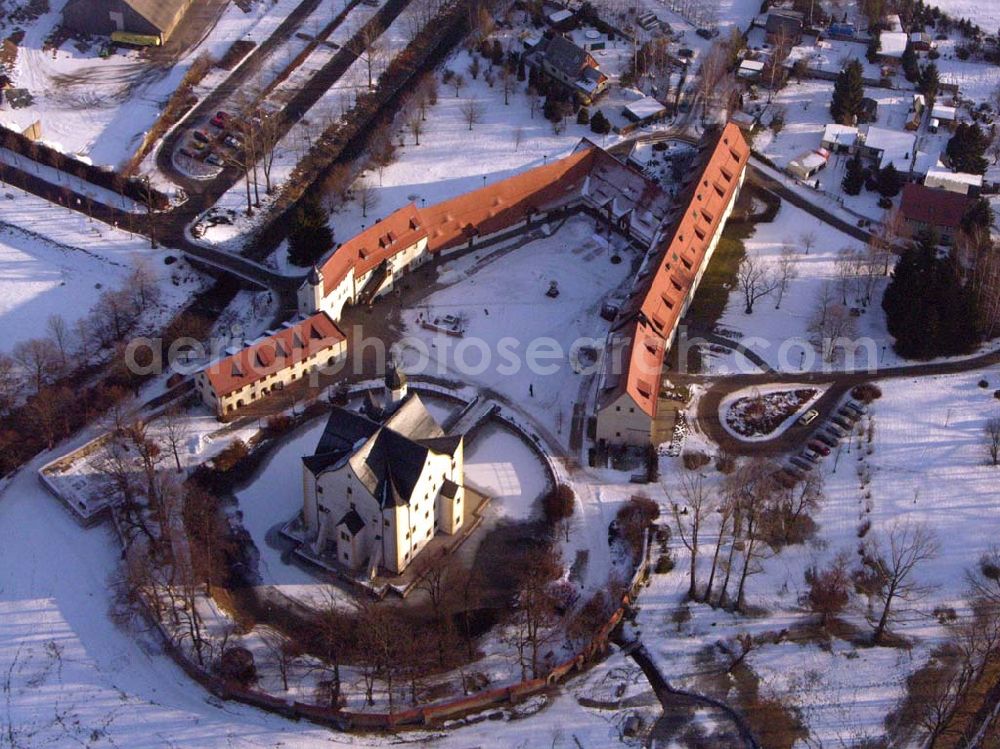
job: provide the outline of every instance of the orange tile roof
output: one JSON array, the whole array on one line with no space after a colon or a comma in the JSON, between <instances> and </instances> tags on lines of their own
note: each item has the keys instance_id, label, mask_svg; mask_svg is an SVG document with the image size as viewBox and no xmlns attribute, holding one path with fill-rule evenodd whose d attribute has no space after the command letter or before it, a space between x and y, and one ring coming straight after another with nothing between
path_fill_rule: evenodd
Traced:
<instances>
[{"instance_id":1,"label":"orange tile roof","mask_svg":"<svg viewBox=\"0 0 1000 749\"><path fill-rule=\"evenodd\" d=\"M435 252L458 246L468 241L470 234L490 234L523 220L529 211L539 211L565 201L567 197L579 191L590 170L596 149L587 147L557 161L520 173L473 191L421 210L428 232L428 244L430 251Z\"/></svg>"},{"instance_id":2,"label":"orange tile roof","mask_svg":"<svg viewBox=\"0 0 1000 749\"><path fill-rule=\"evenodd\" d=\"M739 178L749 159L750 149L737 126L729 123L710 146L700 168L696 167L679 200L681 213L659 242L635 287L626 318L634 321L635 328L626 370L606 400L617 398L623 392L627 392L648 416L655 419L657 395L662 377L658 372L652 388L648 387L649 367L657 356L661 366L666 350L666 339L671 336L694 286L695 278L706 256L711 239L719 228L723 215L739 184ZM664 340L663 352L654 355L639 343L650 333Z\"/></svg>"},{"instance_id":3,"label":"orange tile roof","mask_svg":"<svg viewBox=\"0 0 1000 749\"><path fill-rule=\"evenodd\" d=\"M273 335L209 365L205 370L209 382L218 397L226 396L268 376L305 360L314 354L347 339L326 313L321 312L279 331Z\"/></svg>"},{"instance_id":4,"label":"orange tile roof","mask_svg":"<svg viewBox=\"0 0 1000 749\"><path fill-rule=\"evenodd\" d=\"M356 278L378 266L384 260L416 243L426 235L422 220L414 204L410 203L343 243L328 259L322 268L324 280L324 295L329 295L353 267Z\"/></svg>"}]
</instances>

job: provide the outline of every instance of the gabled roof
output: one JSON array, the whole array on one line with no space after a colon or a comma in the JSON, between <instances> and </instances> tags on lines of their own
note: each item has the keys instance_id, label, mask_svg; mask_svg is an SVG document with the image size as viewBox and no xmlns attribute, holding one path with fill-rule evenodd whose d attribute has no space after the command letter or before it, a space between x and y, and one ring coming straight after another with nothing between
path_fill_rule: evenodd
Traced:
<instances>
[{"instance_id":1,"label":"gabled roof","mask_svg":"<svg viewBox=\"0 0 1000 749\"><path fill-rule=\"evenodd\" d=\"M428 452L451 455L462 442L462 436L446 437L417 395L411 395L383 425L357 413L340 407L333 408L314 454L303 458L303 463L315 476L332 467L336 469L348 463L361 482L383 508L408 504L425 465Z\"/></svg>"},{"instance_id":2,"label":"gabled roof","mask_svg":"<svg viewBox=\"0 0 1000 749\"><path fill-rule=\"evenodd\" d=\"M568 77L576 77L580 75L584 68L589 66L588 62L590 58L589 53L564 36L557 34L551 38L543 41L539 48L540 53L546 58L550 65Z\"/></svg>"},{"instance_id":3,"label":"gabled roof","mask_svg":"<svg viewBox=\"0 0 1000 749\"><path fill-rule=\"evenodd\" d=\"M232 355L212 363L204 370L209 382L217 396L225 396L307 359L314 354L337 345L347 339L326 313L320 312L311 317L289 326L244 348Z\"/></svg>"},{"instance_id":4,"label":"gabled roof","mask_svg":"<svg viewBox=\"0 0 1000 749\"><path fill-rule=\"evenodd\" d=\"M903 188L900 210L905 219L937 227L953 229L959 226L970 201L966 195L946 190L929 188L923 185L908 183Z\"/></svg>"},{"instance_id":5,"label":"gabled roof","mask_svg":"<svg viewBox=\"0 0 1000 749\"><path fill-rule=\"evenodd\" d=\"M168 33L173 27L178 14L189 4L190 0L123 0L132 10L145 19L162 33Z\"/></svg>"}]
</instances>

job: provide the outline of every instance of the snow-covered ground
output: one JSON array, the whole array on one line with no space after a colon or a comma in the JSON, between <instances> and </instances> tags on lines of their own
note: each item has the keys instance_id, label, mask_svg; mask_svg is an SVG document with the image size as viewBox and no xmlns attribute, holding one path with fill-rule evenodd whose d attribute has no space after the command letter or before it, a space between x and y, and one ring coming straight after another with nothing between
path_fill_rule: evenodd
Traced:
<instances>
[{"instance_id":1,"label":"snow-covered ground","mask_svg":"<svg viewBox=\"0 0 1000 749\"><path fill-rule=\"evenodd\" d=\"M19 341L45 335L45 323L51 315L60 315L71 325L86 315L103 292L120 288L129 274L140 265L152 272L160 281L162 296L158 308L146 317L149 323L164 320L202 286L202 277L191 269L177 254L163 249L151 250L147 239L96 221L91 222L86 216L8 187L0 196L0 323L6 331L1 349L7 349ZM167 266L164 260L173 256L177 261Z\"/></svg>"},{"instance_id":2,"label":"snow-covered ground","mask_svg":"<svg viewBox=\"0 0 1000 749\"><path fill-rule=\"evenodd\" d=\"M593 220L582 215L572 217L561 227L551 226L552 235L536 239L508 252L498 248L477 252L441 265L437 281L448 285L402 313L407 329L405 364L409 370L453 377L468 383L492 388L516 403L522 403L552 432L568 437L574 404L580 400L580 393L588 360L579 357L581 348L598 349L603 345L609 324L598 315L604 300L631 281L633 249L623 250L623 261L613 265L606 237L595 236ZM458 339L424 329L419 322L436 320L450 315L464 319L464 334ZM555 299L545 296L551 281L558 282L559 295ZM613 244L618 248L625 242L615 235ZM574 356L584 367L574 367Z\"/></svg>"},{"instance_id":3,"label":"snow-covered ground","mask_svg":"<svg viewBox=\"0 0 1000 749\"><path fill-rule=\"evenodd\" d=\"M995 34L1000 26L1000 7L990 0L936 0L935 6L956 19L967 18L982 27L986 34Z\"/></svg>"},{"instance_id":4,"label":"snow-covered ground","mask_svg":"<svg viewBox=\"0 0 1000 749\"><path fill-rule=\"evenodd\" d=\"M120 50L107 59L98 57L99 44L93 44L87 52L80 52L72 39L55 52L43 50L43 42L60 20L65 0L53 0L51 10L28 27L12 76L15 86L28 89L35 101L24 109L0 108L0 123L22 130L36 120L42 121L42 140L66 152L85 156L94 163L116 166L127 160L140 144L145 132L157 118L162 106L176 88L196 57L205 53L219 59L235 39L248 39L259 43L269 36L281 21L297 4L296 0L254 1L248 14L231 2L202 41L173 66L162 67L145 60L135 51Z\"/></svg>"},{"instance_id":5,"label":"snow-covered ground","mask_svg":"<svg viewBox=\"0 0 1000 749\"><path fill-rule=\"evenodd\" d=\"M678 539L674 541L678 566L669 576L654 576L653 586L642 594L640 621L646 641L668 678L679 684L694 683L703 666L694 660L695 651L743 631L758 633L793 628L790 640L753 651L747 661L761 677L764 693L775 692L801 708L809 728L824 745L861 734L880 735L884 717L903 693L905 677L925 661L930 649L945 633L930 612L937 606L953 606L961 618L969 610L963 599L963 573L996 543L990 524L983 522L995 506L998 469L986 464L982 433L987 418L1000 415L1000 406L992 392L1000 383L996 371L947 376L882 381L883 397L870 407L875 437L869 454L866 438L859 438L849 451L846 443L821 463L826 497L815 517L819 527L817 537L804 545L788 547L761 560L761 571L748 579L748 604L767 612L747 618L693 604L693 620L678 633L668 617L683 598L687 583L687 556ZM896 631L916 642L913 651L859 647L835 638L829 650L796 635L793 627L811 621L798 599L806 588L802 573L809 564L825 564L843 550L855 561L859 525L871 520L871 538L883 533L896 520L927 524L940 546L940 554L916 572L921 584L934 586L932 592L911 605L903 604ZM865 599L855 595L845 618L862 631L871 631L864 620ZM704 584L716 531L714 521L702 548L700 575ZM662 471L667 486L676 485L675 471L683 471L678 460L667 460ZM863 467L872 477L866 489L859 489L859 472ZM720 475L709 468L704 470L712 486ZM986 390L977 386L984 376L991 386Z\"/></svg>"}]
</instances>

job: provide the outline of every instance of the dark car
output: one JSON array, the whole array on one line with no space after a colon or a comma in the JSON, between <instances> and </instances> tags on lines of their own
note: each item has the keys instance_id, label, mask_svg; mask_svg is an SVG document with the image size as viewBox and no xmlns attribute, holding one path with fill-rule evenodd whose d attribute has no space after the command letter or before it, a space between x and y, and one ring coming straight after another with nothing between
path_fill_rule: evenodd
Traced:
<instances>
[{"instance_id":1,"label":"dark car","mask_svg":"<svg viewBox=\"0 0 1000 749\"><path fill-rule=\"evenodd\" d=\"M867 407L854 401L848 401L844 407L851 410L860 415L864 415L867 411Z\"/></svg>"},{"instance_id":2,"label":"dark car","mask_svg":"<svg viewBox=\"0 0 1000 749\"><path fill-rule=\"evenodd\" d=\"M795 466L805 471L811 471L813 467L813 464L804 458L796 455L790 458L790 462Z\"/></svg>"},{"instance_id":3,"label":"dark car","mask_svg":"<svg viewBox=\"0 0 1000 749\"><path fill-rule=\"evenodd\" d=\"M837 415L842 417L852 423L856 423L860 417L858 413L844 406L837 410Z\"/></svg>"},{"instance_id":4,"label":"dark car","mask_svg":"<svg viewBox=\"0 0 1000 749\"><path fill-rule=\"evenodd\" d=\"M853 426L853 422L839 415L835 415L830 418L830 421L844 429L845 431L850 432Z\"/></svg>"},{"instance_id":5,"label":"dark car","mask_svg":"<svg viewBox=\"0 0 1000 749\"><path fill-rule=\"evenodd\" d=\"M696 34L701 37L707 40L711 40L719 35L719 29L696 28Z\"/></svg>"},{"instance_id":6,"label":"dark car","mask_svg":"<svg viewBox=\"0 0 1000 749\"><path fill-rule=\"evenodd\" d=\"M201 130L195 130L192 134L194 139L201 142L206 143L210 140L208 134Z\"/></svg>"},{"instance_id":7,"label":"dark car","mask_svg":"<svg viewBox=\"0 0 1000 749\"><path fill-rule=\"evenodd\" d=\"M830 446L824 443L817 438L809 441L807 445L810 449L823 456L827 456L830 454L831 450Z\"/></svg>"},{"instance_id":8,"label":"dark car","mask_svg":"<svg viewBox=\"0 0 1000 749\"><path fill-rule=\"evenodd\" d=\"M198 158L194 151L186 147L182 147L178 150L181 155L191 159Z\"/></svg>"},{"instance_id":9,"label":"dark car","mask_svg":"<svg viewBox=\"0 0 1000 749\"><path fill-rule=\"evenodd\" d=\"M814 439L830 448L834 448L838 445L839 441L837 437L826 432L821 431L814 434Z\"/></svg>"},{"instance_id":10,"label":"dark car","mask_svg":"<svg viewBox=\"0 0 1000 749\"><path fill-rule=\"evenodd\" d=\"M225 129L230 118L230 115L224 111L220 111L211 119L210 124L221 129Z\"/></svg>"}]
</instances>

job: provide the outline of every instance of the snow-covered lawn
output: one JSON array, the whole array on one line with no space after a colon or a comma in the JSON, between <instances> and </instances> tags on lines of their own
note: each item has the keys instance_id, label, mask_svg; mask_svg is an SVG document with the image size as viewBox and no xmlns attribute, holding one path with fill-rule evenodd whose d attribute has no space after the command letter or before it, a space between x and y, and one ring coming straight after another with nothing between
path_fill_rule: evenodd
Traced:
<instances>
[{"instance_id":1,"label":"snow-covered lawn","mask_svg":"<svg viewBox=\"0 0 1000 749\"><path fill-rule=\"evenodd\" d=\"M612 264L606 238L595 236L593 220L582 215L571 217L562 227L551 226L552 234L508 251L493 249L473 253L440 266L438 281L448 286L402 312L407 328L405 363L409 371L423 371L494 389L529 410L549 430L568 436L575 402L585 381L573 359L585 367L592 362L581 349L601 349L609 326L599 315L603 302L631 279L634 250L624 249L620 263ZM423 329L419 320L432 320L449 315L465 319L464 335L458 339ZM559 295L555 299L545 296L551 281L558 282ZM624 242L616 235L611 242L619 248Z\"/></svg>"},{"instance_id":2,"label":"snow-covered lawn","mask_svg":"<svg viewBox=\"0 0 1000 749\"><path fill-rule=\"evenodd\" d=\"M854 735L882 733L882 720L902 694L906 676L921 665L945 631L930 614L936 606L952 606L962 618L969 610L963 599L963 573L996 543L992 524L983 521L996 512L999 469L987 465L982 432L987 418L1000 415L1000 403L993 397L1000 375L993 370L950 376L896 379L882 382L883 397L869 408L875 434L870 454L865 437L857 439L849 449L846 443L821 463L826 497L814 517L819 527L816 539L761 559L760 572L748 578L748 604L767 613L749 618L694 604L692 621L679 635L668 617L686 593L687 555L679 541L674 542L679 567L667 576L655 575L652 587L642 593L640 621L645 638L668 677L679 684L693 683L703 667L692 659L696 650L741 632L775 632L811 621L798 600L806 588L802 573L809 564L825 564L843 550L855 564L859 526L870 519L869 539L884 534L895 520L925 523L941 546L937 558L917 569L919 582L935 587L925 598L901 606L895 631L915 642L914 650L858 647L837 639L828 652L793 632L789 641L752 651L747 662L761 675L764 692L775 692L801 707L810 730L825 744ZM865 621L866 599L854 595L845 619L863 631L871 631ZM700 574L704 584L716 530L714 520L702 551ZM666 461L662 479L668 487L676 483L679 460ZM863 467L872 478L860 489L859 472ZM719 473L705 468L710 485L718 480ZM984 377L990 385L985 390L977 385Z\"/></svg>"},{"instance_id":3,"label":"snow-covered lawn","mask_svg":"<svg viewBox=\"0 0 1000 749\"><path fill-rule=\"evenodd\" d=\"M0 323L7 330L0 350L10 348L19 341L45 335L48 316L59 314L71 325L86 315L104 291L118 289L133 270L141 264L158 278L163 295L157 310L150 310L145 319L151 324L164 320L202 286L202 279L178 255L167 250L151 250L147 239L109 226L31 195L8 188L0 197ZM168 255L177 259L171 266L164 263Z\"/></svg>"},{"instance_id":4,"label":"snow-covered lawn","mask_svg":"<svg viewBox=\"0 0 1000 749\"><path fill-rule=\"evenodd\" d=\"M956 19L967 18L982 27L986 34L995 34L1000 26L1000 7L990 0L936 0L935 6Z\"/></svg>"}]
</instances>

